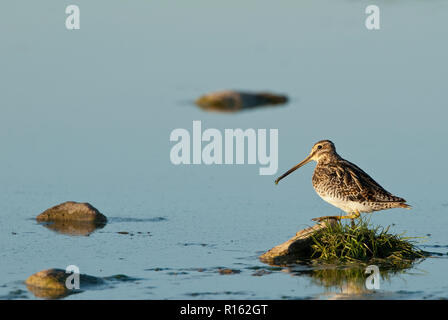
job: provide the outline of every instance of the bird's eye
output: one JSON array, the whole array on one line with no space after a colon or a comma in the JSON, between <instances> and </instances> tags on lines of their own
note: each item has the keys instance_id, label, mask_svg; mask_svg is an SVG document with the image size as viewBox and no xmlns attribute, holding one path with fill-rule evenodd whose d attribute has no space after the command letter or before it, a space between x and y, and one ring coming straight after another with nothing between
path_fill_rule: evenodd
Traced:
<instances>
[{"instance_id":1,"label":"bird's eye","mask_svg":"<svg viewBox=\"0 0 448 320\"><path fill-rule=\"evenodd\" d=\"M322 145L318 145L317 148L318 149L322 149Z\"/></svg>"}]
</instances>

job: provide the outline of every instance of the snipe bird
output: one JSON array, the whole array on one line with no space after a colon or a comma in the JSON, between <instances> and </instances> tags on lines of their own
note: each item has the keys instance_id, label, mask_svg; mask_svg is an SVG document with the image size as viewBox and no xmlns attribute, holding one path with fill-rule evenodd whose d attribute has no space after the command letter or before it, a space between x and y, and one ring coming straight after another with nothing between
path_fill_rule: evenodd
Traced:
<instances>
[{"instance_id":1,"label":"snipe bird","mask_svg":"<svg viewBox=\"0 0 448 320\"><path fill-rule=\"evenodd\" d=\"M312 179L313 186L318 195L325 201L348 213L338 219L348 218L353 219L360 217L360 213L368 213L381 210L393 208L410 208L405 199L395 196L386 190L361 169L354 164L340 157L336 151L335 145L330 140L323 140L316 143L313 147L309 155L301 162L286 172L275 181L276 185L282 179L297 169L313 160L317 162ZM312 220L319 220L326 217L322 217Z\"/></svg>"}]
</instances>

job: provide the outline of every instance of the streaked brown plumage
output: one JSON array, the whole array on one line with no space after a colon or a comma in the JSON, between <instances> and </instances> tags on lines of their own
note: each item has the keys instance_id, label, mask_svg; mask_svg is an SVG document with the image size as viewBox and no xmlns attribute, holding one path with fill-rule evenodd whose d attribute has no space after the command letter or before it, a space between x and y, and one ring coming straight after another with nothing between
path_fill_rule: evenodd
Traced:
<instances>
[{"instance_id":1,"label":"streaked brown plumage","mask_svg":"<svg viewBox=\"0 0 448 320\"><path fill-rule=\"evenodd\" d=\"M313 186L318 195L324 200L346 212L348 214L347 218L357 218L361 212L370 212L393 208L410 208L405 199L395 196L386 190L361 169L354 164L340 157L336 152L334 144L328 140L323 140L316 143L313 147L309 156L304 160L277 179L276 183L298 168L313 160L317 162L312 179Z\"/></svg>"}]
</instances>

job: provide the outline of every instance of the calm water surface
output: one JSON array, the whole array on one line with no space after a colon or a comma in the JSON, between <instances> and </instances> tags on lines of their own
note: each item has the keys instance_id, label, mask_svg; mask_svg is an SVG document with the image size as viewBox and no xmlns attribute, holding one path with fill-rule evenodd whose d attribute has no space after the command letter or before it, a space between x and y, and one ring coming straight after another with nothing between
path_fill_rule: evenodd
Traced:
<instances>
[{"instance_id":1,"label":"calm water surface","mask_svg":"<svg viewBox=\"0 0 448 320\"><path fill-rule=\"evenodd\" d=\"M0 6L0 151L0 299L36 298L22 283L28 276L43 269L77 265L82 273L103 277L120 274L128 276L127 281L111 281L107 288L88 290L65 299L221 299L342 298L431 299L448 298L448 255L447 143L447 25L448 1L373 1L381 8L381 31L368 31L364 26L365 8L372 1L228 1L220 3L207 1L132 1L77 1L81 11L81 30L65 30L65 4L57 1L4 1ZM419 237L419 246L435 255L401 273L387 275L376 292L366 291L362 283L331 281L304 267L272 268L259 262L258 255L294 235L298 230L311 224L313 217L340 213L317 196L311 185L312 163L274 187L275 176L259 176L258 165L173 166L169 160L171 130L179 128L191 129L193 120L201 120L204 128L275 128L279 129L279 175L305 157L316 140L332 139L341 155L359 165L388 190L408 200L414 210L395 209L372 214L372 224L390 226L394 232ZM91 203L109 218L109 224L87 236L71 236L57 233L36 223L34 217L49 207L68 200ZM206 92L225 89L269 90L290 95L287 106L253 110L232 114L206 113L192 104L193 100ZM240 269L239 274L219 275L218 268Z\"/></svg>"}]
</instances>

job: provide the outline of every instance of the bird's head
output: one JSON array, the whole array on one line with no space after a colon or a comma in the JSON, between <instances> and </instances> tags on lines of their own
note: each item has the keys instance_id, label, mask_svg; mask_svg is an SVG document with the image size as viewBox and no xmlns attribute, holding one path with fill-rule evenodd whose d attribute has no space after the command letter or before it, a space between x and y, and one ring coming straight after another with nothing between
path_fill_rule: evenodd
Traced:
<instances>
[{"instance_id":1,"label":"bird's head","mask_svg":"<svg viewBox=\"0 0 448 320\"><path fill-rule=\"evenodd\" d=\"M315 143L311 150L310 154L302 161L298 164L286 172L275 181L276 185L282 179L297 169L311 161L315 161L318 162L332 157L336 155L336 150L334 144L329 140L322 140L316 143Z\"/></svg>"}]
</instances>

